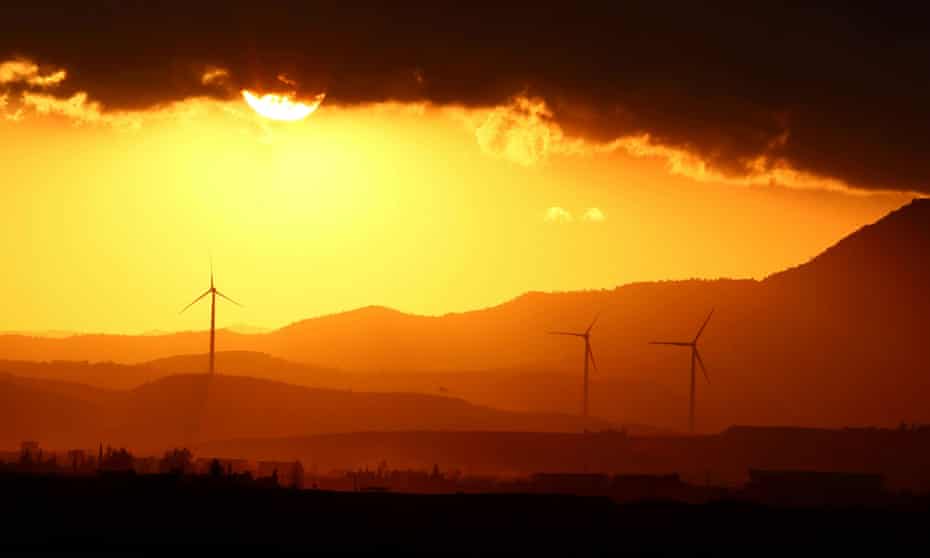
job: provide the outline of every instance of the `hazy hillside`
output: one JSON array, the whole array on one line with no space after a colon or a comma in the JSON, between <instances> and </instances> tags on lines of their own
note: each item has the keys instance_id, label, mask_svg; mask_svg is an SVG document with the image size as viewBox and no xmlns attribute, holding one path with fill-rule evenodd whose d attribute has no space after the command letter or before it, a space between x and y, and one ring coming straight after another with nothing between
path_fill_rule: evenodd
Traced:
<instances>
[{"instance_id":1,"label":"hazy hillside","mask_svg":"<svg viewBox=\"0 0 930 558\"><path fill-rule=\"evenodd\" d=\"M371 393L309 388L265 380L237 376L178 375L166 377L131 390L105 392L80 385L0 376L0 444L9 449L25 439L39 440L47 447L94 447L101 443L152 451L180 445L193 446L205 440L246 437L270 437L362 431L427 430L461 430L580 431L586 428L603 429L608 424L597 420L585 421L575 416L537 413L513 413L471 404L460 399L409 393Z\"/></svg>"},{"instance_id":2,"label":"hazy hillside","mask_svg":"<svg viewBox=\"0 0 930 558\"><path fill-rule=\"evenodd\" d=\"M143 365L132 365L109 362L65 361L38 361L0 360L0 374L8 374L22 379L29 378L49 381L48 386L52 382L58 382L62 387L81 384L108 389L128 389L164 376L166 372Z\"/></svg>"},{"instance_id":3,"label":"hazy hillside","mask_svg":"<svg viewBox=\"0 0 930 558\"><path fill-rule=\"evenodd\" d=\"M59 338L46 338L23 335L0 335L0 357L8 360L31 361L78 361L140 363L176 355L202 353L208 342L209 336L208 332L185 332L166 334L136 335L116 335L90 334ZM218 347L225 349L245 349L256 343L263 335L245 335L219 329L216 333Z\"/></svg>"},{"instance_id":4,"label":"hazy hillside","mask_svg":"<svg viewBox=\"0 0 930 558\"><path fill-rule=\"evenodd\" d=\"M307 386L332 387L348 388L353 387L341 381L343 374L339 371L286 360L264 353L245 351L218 351L216 355L216 369L224 375L245 376L294 383ZM209 355L205 353L173 356L143 363L138 366L155 372L153 378L179 374L199 374L209 369Z\"/></svg>"},{"instance_id":5,"label":"hazy hillside","mask_svg":"<svg viewBox=\"0 0 930 558\"><path fill-rule=\"evenodd\" d=\"M9 374L23 379L30 378L63 382L63 385L85 384L96 387L111 389L127 389L171 375L204 373L208 368L208 353L173 356L137 364L123 364L111 362L67 361L45 361L41 362L0 360L0 374ZM353 386L343 380L343 374L337 371L284 360L262 353L243 351L219 351L216 355L217 370L226 375L250 376L273 380L290 381L310 386L349 388Z\"/></svg>"},{"instance_id":6,"label":"hazy hillside","mask_svg":"<svg viewBox=\"0 0 930 558\"><path fill-rule=\"evenodd\" d=\"M930 348L926 332L930 326L930 268L926 261L930 248L930 200L916 200L876 223L863 228L810 262L762 280L687 281L632 284L612 290L562 293L529 293L494 308L439 317L411 316L377 306L303 321L264 335L219 334L218 345L222 349L260 351L288 360L347 372L346 379L285 366L259 374L298 383L326 382L382 390L446 393L499 407L576 412L580 406L582 345L578 339L545 335L549 329L583 329L598 312L602 315L591 336L599 370L592 373L592 414L620 422L682 428L686 423L688 355L685 349L647 345L653 339L690 340L711 307L717 310L702 339L702 351L713 383L698 385L697 428L714 431L735 423L816 425L828 426L930 422ZM98 336L53 340L0 337L0 356L20 358L140 361L180 353L203 353L207 344L206 334L188 333L161 337Z\"/></svg>"},{"instance_id":7,"label":"hazy hillside","mask_svg":"<svg viewBox=\"0 0 930 558\"><path fill-rule=\"evenodd\" d=\"M80 394L86 394L87 390L81 387L75 387L72 392L60 385L50 385L43 389L41 382L25 381L4 375L0 379L0 447L7 450L19 447L20 442L27 440L41 441L46 447L76 447L91 447L91 441L99 437L95 434L109 427L107 412L100 404L80 398Z\"/></svg>"}]
</instances>

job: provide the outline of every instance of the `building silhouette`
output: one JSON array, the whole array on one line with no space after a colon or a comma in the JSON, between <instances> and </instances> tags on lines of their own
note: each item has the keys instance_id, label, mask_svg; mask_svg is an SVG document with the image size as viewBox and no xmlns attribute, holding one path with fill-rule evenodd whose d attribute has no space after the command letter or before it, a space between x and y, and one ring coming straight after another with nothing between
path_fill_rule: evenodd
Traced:
<instances>
[{"instance_id":1,"label":"building silhouette","mask_svg":"<svg viewBox=\"0 0 930 558\"><path fill-rule=\"evenodd\" d=\"M256 479L275 479L277 485L290 488L303 488L304 476L304 470L300 461L259 461L256 474Z\"/></svg>"},{"instance_id":2,"label":"building silhouette","mask_svg":"<svg viewBox=\"0 0 930 558\"><path fill-rule=\"evenodd\" d=\"M793 470L761 470L751 469L749 472L750 480L744 488L744 495L751 500L769 505L793 507L845 507L857 505L876 505L885 502L888 497L884 487L884 477L879 474Z\"/></svg>"}]
</instances>

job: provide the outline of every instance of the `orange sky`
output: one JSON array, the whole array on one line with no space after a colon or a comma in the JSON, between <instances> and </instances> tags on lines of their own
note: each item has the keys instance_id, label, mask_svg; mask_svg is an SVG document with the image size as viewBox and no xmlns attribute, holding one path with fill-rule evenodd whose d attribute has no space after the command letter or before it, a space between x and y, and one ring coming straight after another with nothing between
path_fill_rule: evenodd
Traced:
<instances>
[{"instance_id":1,"label":"orange sky","mask_svg":"<svg viewBox=\"0 0 930 558\"><path fill-rule=\"evenodd\" d=\"M208 255L212 249L220 289L245 304L243 309L224 304L218 311L218 323L277 327L299 319L376 303L415 313L435 314L494 305L529 290L608 288L631 281L701 277L758 277L804 261L847 234L909 200L906 194L861 194L823 189L824 181L791 176L792 187L726 183L713 177L689 178L694 169L657 150L635 156L622 146L596 146L563 136L536 100L490 110L402 105L343 107L325 104L304 121L274 122L258 116L242 101L191 100L157 110L108 116L88 100L74 99L68 106L37 102L18 113L0 103L0 140L3 180L0 190L0 239L4 272L0 276L0 330L69 330L102 332L201 329L207 326L207 304L179 317L178 310L208 287Z\"/></svg>"}]
</instances>

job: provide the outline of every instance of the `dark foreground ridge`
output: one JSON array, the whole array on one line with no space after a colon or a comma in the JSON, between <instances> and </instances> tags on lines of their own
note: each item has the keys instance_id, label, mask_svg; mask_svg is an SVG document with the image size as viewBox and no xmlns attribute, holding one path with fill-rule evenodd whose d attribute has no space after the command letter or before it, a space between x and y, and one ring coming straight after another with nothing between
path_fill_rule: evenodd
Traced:
<instances>
[{"instance_id":1,"label":"dark foreground ridge","mask_svg":"<svg viewBox=\"0 0 930 558\"><path fill-rule=\"evenodd\" d=\"M84 477L22 475L10 473L0 475L0 490L7 503L0 513L4 534L1 545L22 550L127 550L192 544L261 546L269 549L327 551L416 551L454 553L495 552L576 555L606 551L632 553L716 551L743 555L773 549L832 549L852 547L884 552L928 543L924 533L930 502L921 496L880 508L771 508L746 502L720 501L697 505L666 502L614 503L609 498L530 494L470 494L424 495L381 493L348 493L280 488L267 484L218 478L162 475L108 474Z\"/></svg>"}]
</instances>

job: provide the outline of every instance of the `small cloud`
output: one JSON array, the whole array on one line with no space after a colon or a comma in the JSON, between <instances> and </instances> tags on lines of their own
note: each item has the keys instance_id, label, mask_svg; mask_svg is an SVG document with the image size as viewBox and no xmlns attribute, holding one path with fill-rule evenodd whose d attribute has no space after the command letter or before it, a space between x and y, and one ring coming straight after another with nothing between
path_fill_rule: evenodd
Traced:
<instances>
[{"instance_id":1,"label":"small cloud","mask_svg":"<svg viewBox=\"0 0 930 558\"><path fill-rule=\"evenodd\" d=\"M664 159L669 173L686 177L699 182L714 182L746 186L781 186L803 189L819 189L849 193L856 193L849 185L839 180L816 175L794 169L782 161L773 160L764 155L744 161L745 174L728 175L716 169L707 161L696 154L684 149L665 145L653 139L649 134L643 133L619 138L601 147L603 151L609 152L620 149L635 157ZM789 142L789 135L787 131L772 139L769 143L770 149L779 147Z\"/></svg>"},{"instance_id":2,"label":"small cloud","mask_svg":"<svg viewBox=\"0 0 930 558\"><path fill-rule=\"evenodd\" d=\"M546 211L545 218L545 222L564 224L573 222L573 216L569 211L561 207L555 206L550 208Z\"/></svg>"},{"instance_id":3,"label":"small cloud","mask_svg":"<svg viewBox=\"0 0 930 558\"><path fill-rule=\"evenodd\" d=\"M20 122L23 118L23 109L19 108L14 112L10 113L8 112L4 113L4 118L9 121L14 122Z\"/></svg>"},{"instance_id":4,"label":"small cloud","mask_svg":"<svg viewBox=\"0 0 930 558\"><path fill-rule=\"evenodd\" d=\"M208 67L201 76L201 83L204 85L212 85L224 82L229 76L229 72L227 69L218 67Z\"/></svg>"},{"instance_id":5,"label":"small cloud","mask_svg":"<svg viewBox=\"0 0 930 558\"><path fill-rule=\"evenodd\" d=\"M5 93L0 93L0 114L2 114L5 120L16 122L22 120L22 107L12 113L6 110L10 103L9 100L9 94Z\"/></svg>"},{"instance_id":6,"label":"small cloud","mask_svg":"<svg viewBox=\"0 0 930 558\"><path fill-rule=\"evenodd\" d=\"M584 211L582 218L583 221L592 222L602 222L606 220L606 216L603 211L598 208L589 208Z\"/></svg>"},{"instance_id":7,"label":"small cloud","mask_svg":"<svg viewBox=\"0 0 930 558\"><path fill-rule=\"evenodd\" d=\"M285 74L282 73L277 76L277 79L281 82L294 88L298 86L297 82L295 80L291 79Z\"/></svg>"},{"instance_id":8,"label":"small cloud","mask_svg":"<svg viewBox=\"0 0 930 558\"><path fill-rule=\"evenodd\" d=\"M552 119L552 114L542 99L522 97L516 97L511 105L498 107L490 112L485 120L475 131L480 148L487 153L501 157L526 166L531 166L544 159L549 155L553 144L561 139L561 131Z\"/></svg>"},{"instance_id":9,"label":"small cloud","mask_svg":"<svg viewBox=\"0 0 930 558\"><path fill-rule=\"evenodd\" d=\"M43 88L55 86L62 82L67 76L66 70L60 70L50 73L42 74L38 65L28 60L9 60L4 62L0 63L0 85L18 83L23 83L35 87Z\"/></svg>"},{"instance_id":10,"label":"small cloud","mask_svg":"<svg viewBox=\"0 0 930 558\"><path fill-rule=\"evenodd\" d=\"M33 108L38 114L56 114L68 117L80 122L95 122L101 120L102 115L99 103L88 100L86 92L78 92L69 98L61 99L51 95L23 93L22 102L24 106Z\"/></svg>"},{"instance_id":11,"label":"small cloud","mask_svg":"<svg viewBox=\"0 0 930 558\"><path fill-rule=\"evenodd\" d=\"M36 75L28 79L27 84L40 87L49 87L57 85L67 77L67 72L64 70L60 70L51 74L45 75Z\"/></svg>"},{"instance_id":12,"label":"small cloud","mask_svg":"<svg viewBox=\"0 0 930 558\"><path fill-rule=\"evenodd\" d=\"M583 156L605 151L601 145L587 144L582 138L566 136L556 119L555 114L543 98L520 95L511 99L510 103L487 110L475 111L471 114L452 111L453 115L463 119L474 132L480 148L486 153L526 166L532 166L542 162L554 155Z\"/></svg>"},{"instance_id":13,"label":"small cloud","mask_svg":"<svg viewBox=\"0 0 930 558\"><path fill-rule=\"evenodd\" d=\"M80 91L67 98L60 98L47 94L24 92L21 99L21 108L9 119L16 120L22 119L22 110L29 109L40 115L54 115L66 117L77 124L93 124L100 123L126 129L138 129L141 125L141 114L123 113L105 114L99 102L90 100L86 92Z\"/></svg>"}]
</instances>

